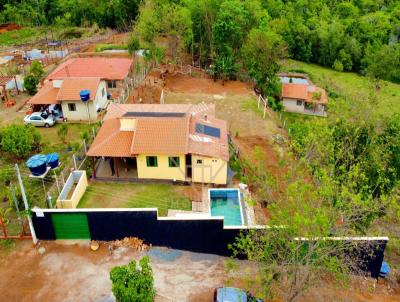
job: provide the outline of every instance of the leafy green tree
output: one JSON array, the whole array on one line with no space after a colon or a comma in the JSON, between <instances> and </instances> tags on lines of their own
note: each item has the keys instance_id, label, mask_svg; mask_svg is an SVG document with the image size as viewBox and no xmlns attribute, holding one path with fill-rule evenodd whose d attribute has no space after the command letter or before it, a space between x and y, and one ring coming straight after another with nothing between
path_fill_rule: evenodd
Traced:
<instances>
[{"instance_id":1,"label":"leafy green tree","mask_svg":"<svg viewBox=\"0 0 400 302\"><path fill-rule=\"evenodd\" d=\"M30 70L30 74L34 76L38 80L40 80L44 74L44 70L42 64L38 61L33 61L31 64Z\"/></svg>"},{"instance_id":2,"label":"leafy green tree","mask_svg":"<svg viewBox=\"0 0 400 302\"><path fill-rule=\"evenodd\" d=\"M62 123L57 131L57 134L63 143L65 144L67 143L66 138L68 134L69 128L68 124L64 123Z\"/></svg>"},{"instance_id":3,"label":"leafy green tree","mask_svg":"<svg viewBox=\"0 0 400 302\"><path fill-rule=\"evenodd\" d=\"M126 265L114 267L110 273L110 278L112 282L112 291L118 302L150 302L154 301L156 292L155 293L153 275L148 256L145 256L139 262L139 268L135 260Z\"/></svg>"},{"instance_id":4,"label":"leafy green tree","mask_svg":"<svg viewBox=\"0 0 400 302\"><path fill-rule=\"evenodd\" d=\"M31 74L28 74L24 79L24 87L27 91L29 95L32 95L36 94L37 90L37 86L39 82L38 78Z\"/></svg>"},{"instance_id":5,"label":"leafy green tree","mask_svg":"<svg viewBox=\"0 0 400 302\"><path fill-rule=\"evenodd\" d=\"M128 51L130 55L134 54L135 52L136 51L140 49L140 43L138 38L132 34L129 38L128 43Z\"/></svg>"},{"instance_id":6,"label":"leafy green tree","mask_svg":"<svg viewBox=\"0 0 400 302\"><path fill-rule=\"evenodd\" d=\"M260 88L263 95L266 96L275 96L280 94L280 82L276 75L280 68L280 61L284 58L286 54L284 43L278 34L260 29L253 29L249 34L248 38L243 47L243 60L250 76L255 80L256 85Z\"/></svg>"},{"instance_id":7,"label":"leafy green tree","mask_svg":"<svg viewBox=\"0 0 400 302\"><path fill-rule=\"evenodd\" d=\"M41 137L39 132L34 126L30 125L22 125L12 124L5 127L1 130L1 149L11 155L21 159L25 158L33 152L39 150Z\"/></svg>"},{"instance_id":8,"label":"leafy green tree","mask_svg":"<svg viewBox=\"0 0 400 302\"><path fill-rule=\"evenodd\" d=\"M235 256L246 255L250 261L257 263L259 271L250 284L257 282L256 287L260 286L262 290L259 295L267 299L276 298L282 298L286 301L295 301L305 294L310 287L320 285L322 280L326 277L340 285L347 279L347 275L350 269L357 269L359 262L348 257L345 251L352 248L352 244L344 244L344 242L326 239L334 233L338 237L344 230L337 227L336 222L338 213L330 207L319 190L314 188L309 184L299 181L295 181L288 186L285 198L269 206L268 210L270 214L269 226L264 230L254 230L242 233L231 247Z\"/></svg>"},{"instance_id":9,"label":"leafy green tree","mask_svg":"<svg viewBox=\"0 0 400 302\"><path fill-rule=\"evenodd\" d=\"M365 67L364 69L367 75L377 79L381 79L388 80L396 82L400 82L400 43L390 45L384 45L378 48L370 46L367 48L365 58L364 56L363 62Z\"/></svg>"}]
</instances>

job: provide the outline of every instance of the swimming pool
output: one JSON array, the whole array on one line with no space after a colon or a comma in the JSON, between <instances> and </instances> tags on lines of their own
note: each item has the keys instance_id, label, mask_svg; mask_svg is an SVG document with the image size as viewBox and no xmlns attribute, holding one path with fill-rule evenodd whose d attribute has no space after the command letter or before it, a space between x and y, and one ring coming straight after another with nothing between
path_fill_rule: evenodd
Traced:
<instances>
[{"instance_id":1,"label":"swimming pool","mask_svg":"<svg viewBox=\"0 0 400 302\"><path fill-rule=\"evenodd\" d=\"M282 76L284 77L280 77L281 82L284 83L303 84L308 84L308 80L304 78L294 77L290 77ZM292 82L290 81L291 79L292 81Z\"/></svg>"},{"instance_id":2,"label":"swimming pool","mask_svg":"<svg viewBox=\"0 0 400 302\"><path fill-rule=\"evenodd\" d=\"M210 189L209 192L210 204L210 208L211 216L224 216L224 226L239 226L243 225L243 216L242 209L240 201L240 193L238 189Z\"/></svg>"}]
</instances>

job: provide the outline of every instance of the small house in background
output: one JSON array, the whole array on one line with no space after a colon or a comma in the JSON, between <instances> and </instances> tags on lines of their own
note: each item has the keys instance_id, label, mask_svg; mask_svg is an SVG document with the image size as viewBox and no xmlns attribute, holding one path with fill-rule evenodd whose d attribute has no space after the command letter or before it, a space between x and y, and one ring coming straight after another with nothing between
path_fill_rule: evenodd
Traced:
<instances>
[{"instance_id":1,"label":"small house in background","mask_svg":"<svg viewBox=\"0 0 400 302\"><path fill-rule=\"evenodd\" d=\"M91 121L96 120L100 111L108 106L106 82L98 78L70 78L46 82L36 95L27 102L35 107L42 107L48 105L56 105L61 111L63 118L68 121ZM83 103L80 98L80 90L90 90L90 98L87 104ZM37 111L41 108L37 108L38 110L33 111Z\"/></svg>"},{"instance_id":2,"label":"small house in background","mask_svg":"<svg viewBox=\"0 0 400 302\"><path fill-rule=\"evenodd\" d=\"M185 104L110 104L102 126L87 153L93 159L93 177L108 180L151 179L218 184L226 184L228 177L228 166L229 156L227 130L227 125L225 121L215 118L215 106L210 104L201 104L197 105Z\"/></svg>"},{"instance_id":3,"label":"small house in background","mask_svg":"<svg viewBox=\"0 0 400 302\"><path fill-rule=\"evenodd\" d=\"M58 66L46 79L42 88L27 103L33 106L33 111L43 111L48 110L51 114L53 111L58 119L62 117L68 121L81 121L96 120L100 111L108 106L108 100L119 97L125 83L131 75L132 69L132 60L127 58L89 57L76 57L68 60ZM80 98L80 91L85 90L90 91L90 98L87 104L83 103Z\"/></svg>"},{"instance_id":4,"label":"small house in background","mask_svg":"<svg viewBox=\"0 0 400 302\"><path fill-rule=\"evenodd\" d=\"M71 77L80 78L96 77L104 80L107 86L107 91L110 92L112 98L118 97L119 93L123 86L124 82L128 79L132 72L133 65L133 61L128 58L91 57L79 57L75 58L72 58L59 65L54 71L50 73L46 79L50 81L61 80Z\"/></svg>"},{"instance_id":5,"label":"small house in background","mask_svg":"<svg viewBox=\"0 0 400 302\"><path fill-rule=\"evenodd\" d=\"M326 107L328 103L328 98L325 90L313 84L307 77L297 75L285 74L280 77L282 84L281 98L285 111L290 112L321 116L326 116Z\"/></svg>"}]
</instances>

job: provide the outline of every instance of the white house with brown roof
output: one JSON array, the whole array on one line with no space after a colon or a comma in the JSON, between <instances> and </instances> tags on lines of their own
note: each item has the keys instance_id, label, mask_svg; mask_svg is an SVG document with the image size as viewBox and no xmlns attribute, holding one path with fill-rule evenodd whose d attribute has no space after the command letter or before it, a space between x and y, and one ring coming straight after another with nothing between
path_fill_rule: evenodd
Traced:
<instances>
[{"instance_id":1,"label":"white house with brown roof","mask_svg":"<svg viewBox=\"0 0 400 302\"><path fill-rule=\"evenodd\" d=\"M225 121L215 118L215 105L167 104L111 104L105 117L104 122L86 155L93 157L93 173L94 177L107 179L111 178L125 180L134 178L145 179L157 179L179 181L188 181L201 183L226 184L227 180L229 153L228 149L227 126Z\"/></svg>"},{"instance_id":2,"label":"white house with brown roof","mask_svg":"<svg viewBox=\"0 0 400 302\"><path fill-rule=\"evenodd\" d=\"M92 121L97 119L99 112L107 107L108 103L107 97L106 82L98 78L71 78L73 77L60 80L46 82L39 92L28 101L28 104L39 106L50 105L61 105L63 116L67 121ZM80 98L80 92L83 90L90 90L90 98L87 103L83 103Z\"/></svg>"},{"instance_id":3,"label":"white house with brown roof","mask_svg":"<svg viewBox=\"0 0 400 302\"><path fill-rule=\"evenodd\" d=\"M326 107L328 103L328 99L326 91L323 89L314 85L309 79L305 78L294 78L286 76L285 77L281 77L282 87L281 99L286 112L292 112L306 114L311 115L326 116Z\"/></svg>"},{"instance_id":4,"label":"white house with brown roof","mask_svg":"<svg viewBox=\"0 0 400 302\"><path fill-rule=\"evenodd\" d=\"M82 121L95 120L100 110L106 108L107 104L107 94L109 93L111 97L118 97L122 88L124 82L128 80L132 70L132 60L127 58L87 57L83 58L77 57L68 60L61 64L47 77L43 86L27 103L35 107L35 112L38 108L43 108L49 105L60 105L64 118L70 121ZM87 106L81 102L79 94L81 90L90 90L90 99L88 104L89 112Z\"/></svg>"},{"instance_id":5,"label":"white house with brown roof","mask_svg":"<svg viewBox=\"0 0 400 302\"><path fill-rule=\"evenodd\" d=\"M60 80L71 77L87 78L90 77L97 77L106 82L107 89L113 97L117 97L119 95L119 91L125 81L127 81L132 71L133 60L128 58L98 57L76 57L68 60L59 65L55 70L48 75L46 79L50 81Z\"/></svg>"}]
</instances>

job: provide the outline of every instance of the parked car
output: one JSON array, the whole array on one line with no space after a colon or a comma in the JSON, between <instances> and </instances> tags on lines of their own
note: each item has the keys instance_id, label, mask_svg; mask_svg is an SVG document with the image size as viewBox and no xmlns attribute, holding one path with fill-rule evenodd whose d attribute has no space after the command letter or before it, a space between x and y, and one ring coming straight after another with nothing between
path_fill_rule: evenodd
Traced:
<instances>
[{"instance_id":1,"label":"parked car","mask_svg":"<svg viewBox=\"0 0 400 302\"><path fill-rule=\"evenodd\" d=\"M263 301L252 296L248 293L242 290L242 289L230 287L219 287L214 290L214 301L212 302L261 302Z\"/></svg>"},{"instance_id":2,"label":"parked car","mask_svg":"<svg viewBox=\"0 0 400 302\"><path fill-rule=\"evenodd\" d=\"M42 112L35 112L31 114L26 116L25 115L24 122L26 124L31 124L35 126L43 126L47 128L53 126L56 122L56 118L52 115L47 115L46 113Z\"/></svg>"}]
</instances>

